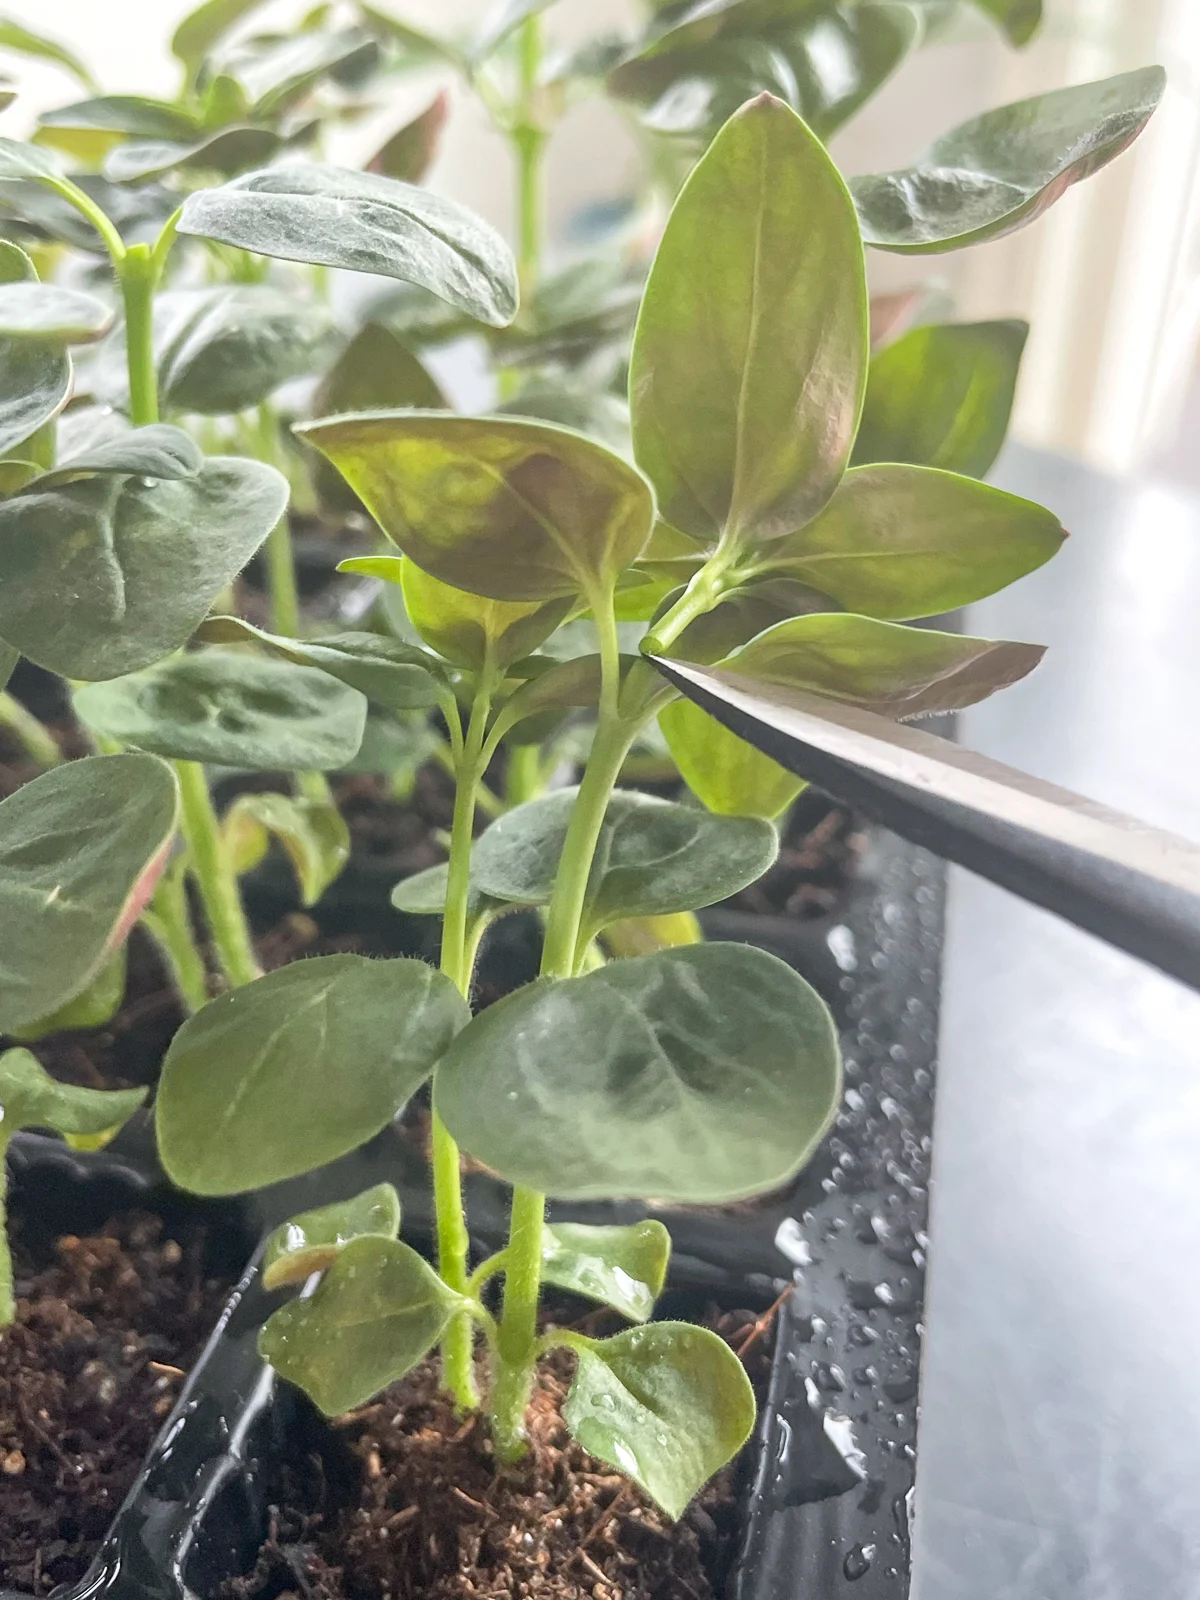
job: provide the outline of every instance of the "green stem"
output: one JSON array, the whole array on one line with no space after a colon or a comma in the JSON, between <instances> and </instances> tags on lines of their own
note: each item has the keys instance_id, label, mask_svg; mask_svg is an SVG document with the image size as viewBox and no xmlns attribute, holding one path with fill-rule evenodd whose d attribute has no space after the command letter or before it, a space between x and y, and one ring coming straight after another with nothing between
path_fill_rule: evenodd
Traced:
<instances>
[{"instance_id":1,"label":"green stem","mask_svg":"<svg viewBox=\"0 0 1200 1600\"><path fill-rule=\"evenodd\" d=\"M612 591L597 597L593 608L600 634L603 677L597 733L567 832L548 915L541 967L541 976L568 977L574 973L588 882L604 816L622 765L638 729L619 716L620 668ZM537 1355L537 1307L540 1282L545 1196L519 1187L513 1194L504 1299L490 1418L499 1459L509 1461L519 1458L525 1448L525 1416Z\"/></svg>"},{"instance_id":2,"label":"green stem","mask_svg":"<svg viewBox=\"0 0 1200 1600\"><path fill-rule=\"evenodd\" d=\"M541 751L537 745L509 745L507 750L504 780L504 796L507 807L512 808L536 798L541 794L544 784Z\"/></svg>"},{"instance_id":3,"label":"green stem","mask_svg":"<svg viewBox=\"0 0 1200 1600\"><path fill-rule=\"evenodd\" d=\"M7 1172L6 1159L9 1135L3 1133L0 1137L0 1328L11 1325L15 1319L15 1307L12 1258L7 1236L6 1217Z\"/></svg>"},{"instance_id":4,"label":"green stem","mask_svg":"<svg viewBox=\"0 0 1200 1600\"><path fill-rule=\"evenodd\" d=\"M519 95L511 134L518 168L517 210L518 272L522 304L527 303L537 284L544 236L544 189L543 156L548 135L540 122L536 103L542 52L541 18L533 14L522 25L519 49Z\"/></svg>"},{"instance_id":5,"label":"green stem","mask_svg":"<svg viewBox=\"0 0 1200 1600\"><path fill-rule=\"evenodd\" d=\"M271 625L274 632L290 638L298 638L300 629L300 606L291 536L289 515L285 512L272 529L267 542L267 562Z\"/></svg>"},{"instance_id":6,"label":"green stem","mask_svg":"<svg viewBox=\"0 0 1200 1600\"><path fill-rule=\"evenodd\" d=\"M230 984L236 987L254 980L260 975L238 889L237 880L224 843L202 764L178 760L175 765L181 788L183 834L189 850L189 868L199 890L218 960Z\"/></svg>"},{"instance_id":7,"label":"green stem","mask_svg":"<svg viewBox=\"0 0 1200 1600\"><path fill-rule=\"evenodd\" d=\"M146 245L131 246L116 265L125 309L126 348L130 398L130 418L135 426L144 426L159 421L157 381L153 343L153 301L158 278L159 262Z\"/></svg>"},{"instance_id":8,"label":"green stem","mask_svg":"<svg viewBox=\"0 0 1200 1600\"><path fill-rule=\"evenodd\" d=\"M209 999L207 971L192 934L183 868L181 863L171 867L163 874L153 896L150 911L142 916L144 924L159 947L189 1014L197 1012Z\"/></svg>"},{"instance_id":9,"label":"green stem","mask_svg":"<svg viewBox=\"0 0 1200 1600\"><path fill-rule=\"evenodd\" d=\"M694 576L684 593L643 642L642 651L650 655L664 654L690 623L713 609L727 590L735 587L747 575L734 573L734 556L718 551Z\"/></svg>"},{"instance_id":10,"label":"green stem","mask_svg":"<svg viewBox=\"0 0 1200 1600\"><path fill-rule=\"evenodd\" d=\"M29 757L41 768L48 768L63 763L62 753L54 739L35 717L6 690L0 693L0 725L11 733Z\"/></svg>"},{"instance_id":11,"label":"green stem","mask_svg":"<svg viewBox=\"0 0 1200 1600\"><path fill-rule=\"evenodd\" d=\"M506 1463L520 1458L525 1449L525 1413L532 1384L537 1336L537 1313L540 1282L545 1196L527 1189L516 1188L512 1200L509 1240L506 1251L504 1304L498 1343L499 1356L491 1405L493 1438L499 1458Z\"/></svg>"},{"instance_id":12,"label":"green stem","mask_svg":"<svg viewBox=\"0 0 1200 1600\"><path fill-rule=\"evenodd\" d=\"M465 998L469 996L472 967L467 963L471 847L473 842L477 789L482 776L482 753L491 701L490 692L482 686L476 695L456 774L456 794L450 846L440 968L456 985ZM457 1146L435 1109L432 1133L432 1161L439 1272L447 1285L461 1293L467 1293L469 1241L462 1196L461 1165ZM462 1411L478 1407L479 1396L474 1374L472 1320L466 1313L453 1317L441 1342L443 1382Z\"/></svg>"}]
</instances>

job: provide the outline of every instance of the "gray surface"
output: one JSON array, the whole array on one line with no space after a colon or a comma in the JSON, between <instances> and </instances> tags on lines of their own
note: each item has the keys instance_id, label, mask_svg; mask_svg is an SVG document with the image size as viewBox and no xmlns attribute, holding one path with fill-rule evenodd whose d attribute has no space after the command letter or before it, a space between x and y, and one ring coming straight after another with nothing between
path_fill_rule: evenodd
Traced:
<instances>
[{"instance_id":1,"label":"gray surface","mask_svg":"<svg viewBox=\"0 0 1200 1600\"><path fill-rule=\"evenodd\" d=\"M934 1153L930 1262L914 1538L912 1600L1200 1600L1200 997L958 869L952 876ZM1074 536L1051 565L970 614L970 631L1048 642L1052 652L1032 679L961 718L963 743L1189 836L1200 839L1200 499L1167 487L1125 487L1029 452L1011 451L997 481L1056 509Z\"/></svg>"}]
</instances>

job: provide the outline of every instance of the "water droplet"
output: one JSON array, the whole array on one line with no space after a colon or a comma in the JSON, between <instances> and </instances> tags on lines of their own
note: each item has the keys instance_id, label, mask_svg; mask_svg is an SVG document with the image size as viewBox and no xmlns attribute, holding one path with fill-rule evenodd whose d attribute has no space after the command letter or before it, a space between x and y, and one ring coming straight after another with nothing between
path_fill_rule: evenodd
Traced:
<instances>
[{"instance_id":1,"label":"water droplet","mask_svg":"<svg viewBox=\"0 0 1200 1600\"><path fill-rule=\"evenodd\" d=\"M843 1562L843 1574L850 1581L857 1581L869 1573L877 1548L873 1543L866 1545L857 1545L847 1553Z\"/></svg>"}]
</instances>

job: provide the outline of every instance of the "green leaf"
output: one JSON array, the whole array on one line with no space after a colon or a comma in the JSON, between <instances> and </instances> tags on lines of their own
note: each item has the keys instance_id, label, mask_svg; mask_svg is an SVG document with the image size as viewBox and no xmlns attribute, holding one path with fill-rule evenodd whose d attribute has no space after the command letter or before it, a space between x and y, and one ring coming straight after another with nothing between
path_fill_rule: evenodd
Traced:
<instances>
[{"instance_id":1,"label":"green leaf","mask_svg":"<svg viewBox=\"0 0 1200 1600\"><path fill-rule=\"evenodd\" d=\"M855 466L881 462L911 463L983 478L994 464L1007 433L1029 324L1018 320L988 323L925 325L906 334L872 357L865 406L853 456Z\"/></svg>"},{"instance_id":2,"label":"green leaf","mask_svg":"<svg viewBox=\"0 0 1200 1600\"><path fill-rule=\"evenodd\" d=\"M742 103L766 91L792 107L825 142L883 86L923 35L921 19L909 5L854 3L823 7L802 18L792 18L767 31L729 37L699 47L636 58L618 66L608 77L611 91L644 104L643 122L658 134L707 139Z\"/></svg>"},{"instance_id":3,"label":"green leaf","mask_svg":"<svg viewBox=\"0 0 1200 1600\"><path fill-rule=\"evenodd\" d=\"M382 1182L349 1199L336 1202L298 1214L272 1232L266 1243L262 1266L263 1286L269 1291L305 1282L312 1273L330 1268L344 1247L356 1238L371 1237L396 1240L401 1226L401 1203L394 1187Z\"/></svg>"},{"instance_id":4,"label":"green leaf","mask_svg":"<svg viewBox=\"0 0 1200 1600\"><path fill-rule=\"evenodd\" d=\"M253 770L334 770L353 758L362 739L367 705L362 695L324 673L305 667L221 649L171 657L143 671L77 690L74 708L82 721L100 735L162 756Z\"/></svg>"},{"instance_id":5,"label":"green leaf","mask_svg":"<svg viewBox=\"0 0 1200 1600\"><path fill-rule=\"evenodd\" d=\"M71 1000L46 1017L17 1029L10 1030L10 1037L22 1043L32 1043L59 1032L100 1027L112 1020L124 1001L127 969L127 946L123 944L112 954L85 988Z\"/></svg>"},{"instance_id":6,"label":"green leaf","mask_svg":"<svg viewBox=\"0 0 1200 1600\"><path fill-rule=\"evenodd\" d=\"M367 164L367 170L409 183L421 183L437 155L450 110L450 99L447 90L441 90L425 110L390 136Z\"/></svg>"},{"instance_id":7,"label":"green leaf","mask_svg":"<svg viewBox=\"0 0 1200 1600\"><path fill-rule=\"evenodd\" d=\"M94 342L105 334L112 323L114 314L111 308L93 296L51 284L35 282L12 282L0 287L0 340L40 340L70 344Z\"/></svg>"},{"instance_id":8,"label":"green leaf","mask_svg":"<svg viewBox=\"0 0 1200 1600\"><path fill-rule=\"evenodd\" d=\"M351 27L326 32L314 30L279 36L237 62L237 76L252 100L252 116L261 122L279 118L305 98L321 82L329 77L344 82L347 75L356 80L362 72L371 72L378 59L378 46L374 38L362 29Z\"/></svg>"},{"instance_id":9,"label":"green leaf","mask_svg":"<svg viewBox=\"0 0 1200 1600\"><path fill-rule=\"evenodd\" d=\"M0 639L0 691L5 688L20 658L20 652Z\"/></svg>"},{"instance_id":10,"label":"green leaf","mask_svg":"<svg viewBox=\"0 0 1200 1600\"><path fill-rule=\"evenodd\" d=\"M658 722L673 760L691 791L712 812L722 816L778 819L805 786L802 780L734 734L690 700L679 699L659 712Z\"/></svg>"},{"instance_id":11,"label":"green leaf","mask_svg":"<svg viewBox=\"0 0 1200 1600\"><path fill-rule=\"evenodd\" d=\"M351 848L350 830L334 802L272 793L239 794L224 816L221 830L239 875L251 869L265 856L271 835L279 840L292 863L304 907L314 906L347 863Z\"/></svg>"},{"instance_id":12,"label":"green leaf","mask_svg":"<svg viewBox=\"0 0 1200 1600\"><path fill-rule=\"evenodd\" d=\"M439 742L427 718L419 713L411 713L400 717L369 714L361 746L357 754L341 771L349 774L362 773L388 776L391 792L399 799L411 797L419 769L434 756Z\"/></svg>"},{"instance_id":13,"label":"green leaf","mask_svg":"<svg viewBox=\"0 0 1200 1600\"><path fill-rule=\"evenodd\" d=\"M484 323L502 327L512 320L517 307L516 273L510 250L497 233L463 206L381 175L318 165L284 164L246 175L220 187L191 194L184 203L178 230L269 256L382 275L419 284Z\"/></svg>"},{"instance_id":14,"label":"green leaf","mask_svg":"<svg viewBox=\"0 0 1200 1600\"><path fill-rule=\"evenodd\" d=\"M518 602L489 599L458 589L423 571L410 560L398 558L407 616L422 638L447 661L475 672L500 670L532 652L556 631L575 606L571 597L544 602Z\"/></svg>"},{"instance_id":15,"label":"green leaf","mask_svg":"<svg viewBox=\"0 0 1200 1600\"><path fill-rule=\"evenodd\" d=\"M571 1341L578 1354L578 1367L562 1413L569 1430L585 1449L633 1479L670 1517L678 1518L709 1478L736 1455L753 1432L756 1411L753 1389L738 1357L717 1334L687 1323L663 1322L629 1330L604 1341Z\"/></svg>"},{"instance_id":16,"label":"green leaf","mask_svg":"<svg viewBox=\"0 0 1200 1600\"><path fill-rule=\"evenodd\" d=\"M408 56L403 65L421 65L446 61L465 73L470 64L465 54L454 42L413 26L363 0L358 0L358 9L365 23L372 28L378 36L401 45Z\"/></svg>"},{"instance_id":17,"label":"green leaf","mask_svg":"<svg viewBox=\"0 0 1200 1600\"><path fill-rule=\"evenodd\" d=\"M37 272L31 259L20 247L6 239L0 239L0 284L37 282Z\"/></svg>"},{"instance_id":18,"label":"green leaf","mask_svg":"<svg viewBox=\"0 0 1200 1600\"><path fill-rule=\"evenodd\" d=\"M924 467L886 464L852 469L821 516L790 538L774 544L764 556L771 570L787 573L831 597L844 608L875 617L908 618L929 616L980 600L1043 565L1060 547L1066 535L1056 515L1036 504L966 478Z\"/></svg>"},{"instance_id":19,"label":"green leaf","mask_svg":"<svg viewBox=\"0 0 1200 1600\"><path fill-rule=\"evenodd\" d=\"M1043 9L1042 0L974 0L977 7L1001 26L1012 44L1019 47L1029 43L1040 27L1043 19Z\"/></svg>"},{"instance_id":20,"label":"green leaf","mask_svg":"<svg viewBox=\"0 0 1200 1600\"><path fill-rule=\"evenodd\" d=\"M189 141L163 140L140 141L118 145L105 156L103 168L106 179L116 184L139 182L175 171L213 171L230 174L261 166L280 148L284 141L273 129L250 125L234 125Z\"/></svg>"},{"instance_id":21,"label":"green leaf","mask_svg":"<svg viewBox=\"0 0 1200 1600\"><path fill-rule=\"evenodd\" d=\"M1034 221L1074 184L1093 175L1124 151L1144 129L1162 97L1166 80L1162 68L1149 67L1097 82L1062 89L992 110L957 127L937 141L911 168L853 178L851 185L866 244L898 253L939 253L1002 236Z\"/></svg>"},{"instance_id":22,"label":"green leaf","mask_svg":"<svg viewBox=\"0 0 1200 1600\"><path fill-rule=\"evenodd\" d=\"M288 482L271 467L251 460L211 457L196 477L148 483L137 477L101 476L41 491L38 484L0 504L0 634L43 667L74 679L106 679L143 668L184 644L205 617L214 599L243 567L285 511Z\"/></svg>"},{"instance_id":23,"label":"green leaf","mask_svg":"<svg viewBox=\"0 0 1200 1600\"><path fill-rule=\"evenodd\" d=\"M412 875L398 883L392 891L390 899L394 908L408 915L444 915L448 883L448 863L441 863L433 867ZM472 884L468 898L468 914L472 922L482 917L489 921L514 909L512 906L481 893Z\"/></svg>"},{"instance_id":24,"label":"green leaf","mask_svg":"<svg viewBox=\"0 0 1200 1600\"><path fill-rule=\"evenodd\" d=\"M630 378L635 458L656 488L660 514L675 528L705 541L724 536L740 545L778 539L813 517L832 495L849 459L866 381L868 343L865 271L852 202L838 173L817 139L787 107L765 95L737 112L715 140L677 199L650 275L634 342Z\"/></svg>"},{"instance_id":25,"label":"green leaf","mask_svg":"<svg viewBox=\"0 0 1200 1600\"><path fill-rule=\"evenodd\" d=\"M548 1283L608 1305L633 1321L646 1322L664 1285L671 1248L671 1237L663 1223L648 1219L629 1226L595 1226L567 1223L543 1226L542 1277Z\"/></svg>"},{"instance_id":26,"label":"green leaf","mask_svg":"<svg viewBox=\"0 0 1200 1600\"><path fill-rule=\"evenodd\" d=\"M210 52L238 23L264 4L266 0L207 0L187 14L177 26L171 40L171 51L193 77Z\"/></svg>"},{"instance_id":27,"label":"green leaf","mask_svg":"<svg viewBox=\"0 0 1200 1600\"><path fill-rule=\"evenodd\" d=\"M729 897L758 879L773 864L779 849L774 827L761 819L722 817L633 791L617 791L607 807L589 881L580 938L587 942L611 922L634 916L656 916L697 909ZM513 809L491 825L472 849L471 874L475 888L497 900L540 906L550 901L578 790L560 790Z\"/></svg>"},{"instance_id":28,"label":"green leaf","mask_svg":"<svg viewBox=\"0 0 1200 1600\"><path fill-rule=\"evenodd\" d=\"M143 1102L148 1092L146 1088L123 1090L96 1090L59 1082L51 1077L28 1049L11 1049L0 1054L0 1109L6 1139L19 1128L44 1127L65 1134L97 1134L123 1124Z\"/></svg>"},{"instance_id":29,"label":"green leaf","mask_svg":"<svg viewBox=\"0 0 1200 1600\"><path fill-rule=\"evenodd\" d=\"M27 180L59 182L62 176L60 162L51 152L34 145L0 137L0 181L20 181Z\"/></svg>"},{"instance_id":30,"label":"green leaf","mask_svg":"<svg viewBox=\"0 0 1200 1600\"><path fill-rule=\"evenodd\" d=\"M588 435L624 457L630 455L630 421L627 403L613 394L598 390L586 383L539 377L527 381L518 393L499 407L502 414L529 417L554 423Z\"/></svg>"},{"instance_id":31,"label":"green leaf","mask_svg":"<svg viewBox=\"0 0 1200 1600\"><path fill-rule=\"evenodd\" d=\"M648 485L629 465L594 442L550 425L505 418L472 418L429 413L397 412L328 419L295 430L322 451L344 476L391 540L424 570L456 588L505 602L561 600L612 582L641 552L653 524L653 499Z\"/></svg>"},{"instance_id":32,"label":"green leaf","mask_svg":"<svg viewBox=\"0 0 1200 1600\"><path fill-rule=\"evenodd\" d=\"M71 1000L89 984L123 941L147 902L167 859L177 821L178 791L172 770L151 756L125 754L76 760L42 774L0 803L0 921L5 933L0 965L0 1033L38 1022Z\"/></svg>"},{"instance_id":33,"label":"green leaf","mask_svg":"<svg viewBox=\"0 0 1200 1600\"><path fill-rule=\"evenodd\" d=\"M165 480L195 478L203 468L205 458L193 440L180 429L166 424L152 424L144 427L120 431L109 437L98 438L94 444L60 458L57 466L37 479L37 492L41 493L52 486L98 475L126 475Z\"/></svg>"},{"instance_id":34,"label":"green leaf","mask_svg":"<svg viewBox=\"0 0 1200 1600\"><path fill-rule=\"evenodd\" d=\"M208 619L197 631L197 637L213 643L258 643L289 662L319 669L392 710L423 710L437 703L439 664L423 650L395 639L367 632L337 633L299 641L268 633L237 618L220 616Z\"/></svg>"},{"instance_id":35,"label":"green leaf","mask_svg":"<svg viewBox=\"0 0 1200 1600\"><path fill-rule=\"evenodd\" d=\"M538 658L538 665L544 667L522 685L505 704L498 719L512 742L541 742L540 734L532 740L523 737L522 723L542 718L549 713L597 706L603 677L600 656L593 654L550 664ZM632 657L621 657L621 664L625 676L634 662Z\"/></svg>"},{"instance_id":36,"label":"green leaf","mask_svg":"<svg viewBox=\"0 0 1200 1600\"><path fill-rule=\"evenodd\" d=\"M7 17L0 19L0 48L54 63L72 75L86 89L95 89L95 83L87 66L76 54L56 41L34 32L15 19Z\"/></svg>"},{"instance_id":37,"label":"green leaf","mask_svg":"<svg viewBox=\"0 0 1200 1600\"><path fill-rule=\"evenodd\" d=\"M809 1160L835 1115L840 1093L839 1055L833 1022L818 995L785 963L749 946L713 943L618 962L581 978L539 980L479 1014L444 1055L435 1077L435 1104L459 1145L507 1180L562 1199L637 1198L715 1205L769 1191L787 1181Z\"/></svg>"},{"instance_id":38,"label":"green leaf","mask_svg":"<svg viewBox=\"0 0 1200 1600\"><path fill-rule=\"evenodd\" d=\"M342 1249L311 1297L293 1300L274 1313L259 1335L259 1351L283 1377L301 1387L326 1415L335 1416L360 1406L413 1368L438 1341L453 1315L467 1305L414 1250L397 1240L367 1237L353 1240Z\"/></svg>"},{"instance_id":39,"label":"green leaf","mask_svg":"<svg viewBox=\"0 0 1200 1600\"><path fill-rule=\"evenodd\" d=\"M156 1105L159 1152L168 1175L183 1188L205 1195L242 1193L300 1174L348 1153L387 1125L424 1081L470 1013L451 981L419 960L374 960L352 955L334 955L297 962L218 998L185 1022L173 1040L165 1060Z\"/></svg>"},{"instance_id":40,"label":"green leaf","mask_svg":"<svg viewBox=\"0 0 1200 1600\"><path fill-rule=\"evenodd\" d=\"M172 104L137 95L109 95L95 97L42 113L38 126L51 129L92 130L119 133L142 139L190 142L199 130L195 116Z\"/></svg>"},{"instance_id":41,"label":"green leaf","mask_svg":"<svg viewBox=\"0 0 1200 1600\"><path fill-rule=\"evenodd\" d=\"M72 365L66 350L60 346L16 340L0 342L0 454L9 454L62 410L70 396L72 384Z\"/></svg>"},{"instance_id":42,"label":"green leaf","mask_svg":"<svg viewBox=\"0 0 1200 1600\"><path fill-rule=\"evenodd\" d=\"M476 64L484 61L529 18L547 9L555 0L495 0L484 17L479 34L472 47L471 58Z\"/></svg>"},{"instance_id":43,"label":"green leaf","mask_svg":"<svg viewBox=\"0 0 1200 1600\"><path fill-rule=\"evenodd\" d=\"M682 912L663 916L628 918L612 924L603 932L603 946L612 957L621 959L650 954L664 950L702 943L705 937L699 920L693 912Z\"/></svg>"},{"instance_id":44,"label":"green leaf","mask_svg":"<svg viewBox=\"0 0 1200 1600\"><path fill-rule=\"evenodd\" d=\"M416 355L388 327L370 321L348 343L315 392L311 409L315 416L410 407L429 410L445 409L447 402L439 386Z\"/></svg>"},{"instance_id":45,"label":"green leaf","mask_svg":"<svg viewBox=\"0 0 1200 1600\"><path fill-rule=\"evenodd\" d=\"M797 20L821 6L824 0L691 0L690 4L655 8L670 11L664 25L656 21L652 26L647 44L642 54L647 58L672 54L739 34L758 34Z\"/></svg>"},{"instance_id":46,"label":"green leaf","mask_svg":"<svg viewBox=\"0 0 1200 1600\"><path fill-rule=\"evenodd\" d=\"M719 665L755 682L801 689L858 705L886 716L900 719L949 712L967 707L1026 676L1041 661L1045 647L984 639L903 626L858 615L820 613L783 622L760 635Z\"/></svg>"},{"instance_id":47,"label":"green leaf","mask_svg":"<svg viewBox=\"0 0 1200 1600\"><path fill-rule=\"evenodd\" d=\"M195 290L179 290L160 298L161 335L157 358L160 391L165 405L206 415L222 415L258 405L286 381L312 371L331 326L327 311L297 295L266 285L237 285Z\"/></svg>"}]
</instances>

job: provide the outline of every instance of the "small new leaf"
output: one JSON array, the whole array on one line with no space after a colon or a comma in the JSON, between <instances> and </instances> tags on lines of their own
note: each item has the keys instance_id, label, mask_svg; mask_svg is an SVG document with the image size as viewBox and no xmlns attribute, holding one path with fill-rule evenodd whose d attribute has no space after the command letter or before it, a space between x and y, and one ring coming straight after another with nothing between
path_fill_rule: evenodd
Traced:
<instances>
[{"instance_id":1,"label":"small new leaf","mask_svg":"<svg viewBox=\"0 0 1200 1600\"><path fill-rule=\"evenodd\" d=\"M604 1341L573 1342L579 1364L562 1413L568 1428L585 1449L633 1479L672 1518L680 1517L693 1497L717 1470L736 1455L752 1432L756 1414L753 1388L739 1360L719 1335L687 1323L663 1322L627 1331Z\"/></svg>"},{"instance_id":2,"label":"small new leaf","mask_svg":"<svg viewBox=\"0 0 1200 1600\"><path fill-rule=\"evenodd\" d=\"M165 1061L156 1104L159 1151L167 1174L182 1187L208 1196L241 1193L306 1172L354 1149L387 1125L426 1078L470 1013L451 981L416 959L372 960L352 955L334 955L298 962L218 998L185 1022L173 1040Z\"/></svg>"},{"instance_id":3,"label":"small new leaf","mask_svg":"<svg viewBox=\"0 0 1200 1600\"><path fill-rule=\"evenodd\" d=\"M313 907L346 865L352 845L348 826L334 802L274 793L251 793L238 796L223 817L222 832L238 875L247 872L265 856L271 835L279 840L294 869L303 906Z\"/></svg>"},{"instance_id":4,"label":"small new leaf","mask_svg":"<svg viewBox=\"0 0 1200 1600\"><path fill-rule=\"evenodd\" d=\"M467 1305L414 1250L396 1240L362 1236L343 1247L310 1298L293 1300L272 1315L259 1336L259 1351L281 1375L304 1390L327 1416L336 1416L361 1405L412 1369L439 1340L452 1316Z\"/></svg>"},{"instance_id":5,"label":"small new leaf","mask_svg":"<svg viewBox=\"0 0 1200 1600\"><path fill-rule=\"evenodd\" d=\"M265 1245L262 1268L263 1285L270 1292L289 1285L303 1284L312 1273L330 1267L344 1247L356 1238L373 1237L393 1240L398 1237L401 1221L401 1203L394 1187L383 1182L355 1196L298 1214L273 1231Z\"/></svg>"},{"instance_id":6,"label":"small new leaf","mask_svg":"<svg viewBox=\"0 0 1200 1600\"><path fill-rule=\"evenodd\" d=\"M65 1135L96 1135L121 1126L146 1099L147 1089L97 1090L60 1082L51 1077L32 1053L24 1049L11 1049L0 1054L0 1134L5 1140L18 1129L33 1127L48 1128Z\"/></svg>"},{"instance_id":7,"label":"small new leaf","mask_svg":"<svg viewBox=\"0 0 1200 1600\"><path fill-rule=\"evenodd\" d=\"M671 1237L663 1223L650 1219L628 1226L597 1226L567 1223L543 1226L542 1277L546 1282L608 1305L634 1322L647 1322L664 1284L671 1251Z\"/></svg>"},{"instance_id":8,"label":"small new leaf","mask_svg":"<svg viewBox=\"0 0 1200 1600\"><path fill-rule=\"evenodd\" d=\"M0 285L0 340L35 340L65 344L91 343L105 335L113 321L114 310L93 296L56 285L30 281L20 281Z\"/></svg>"}]
</instances>

